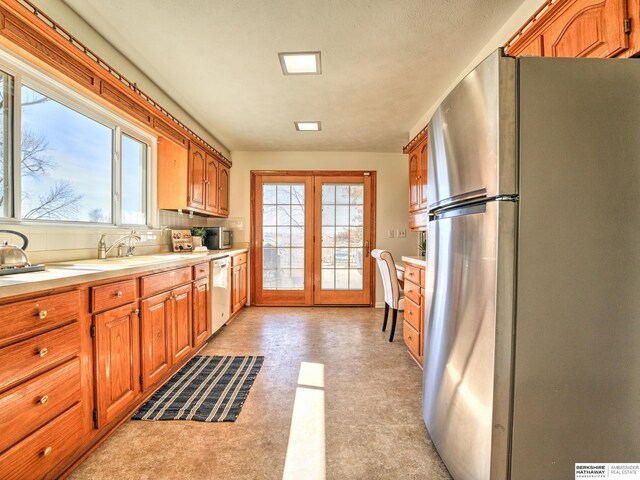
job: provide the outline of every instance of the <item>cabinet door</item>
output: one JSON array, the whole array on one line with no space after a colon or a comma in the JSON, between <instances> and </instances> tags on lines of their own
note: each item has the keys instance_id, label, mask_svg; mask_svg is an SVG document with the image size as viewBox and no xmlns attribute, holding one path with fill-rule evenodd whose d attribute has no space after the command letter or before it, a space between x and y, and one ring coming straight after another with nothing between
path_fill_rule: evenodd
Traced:
<instances>
[{"instance_id":1,"label":"cabinet door","mask_svg":"<svg viewBox=\"0 0 640 480\"><path fill-rule=\"evenodd\" d=\"M247 300L247 263L240 265L239 286L239 302L240 308L245 307Z\"/></svg>"},{"instance_id":2,"label":"cabinet door","mask_svg":"<svg viewBox=\"0 0 640 480\"><path fill-rule=\"evenodd\" d=\"M235 314L241 307L240 302L241 271L242 265L239 265L232 268L231 283L231 315Z\"/></svg>"},{"instance_id":3,"label":"cabinet door","mask_svg":"<svg viewBox=\"0 0 640 480\"><path fill-rule=\"evenodd\" d=\"M128 408L139 393L139 341L138 318L135 304L129 304L94 316L95 335L94 339L95 359L95 381L97 420L97 427L101 427L117 417L122 412Z\"/></svg>"},{"instance_id":4,"label":"cabinet door","mask_svg":"<svg viewBox=\"0 0 640 480\"><path fill-rule=\"evenodd\" d=\"M219 162L212 156L206 153L206 169L205 192L205 201L206 199L205 209L212 213L218 213L219 207L218 170Z\"/></svg>"},{"instance_id":5,"label":"cabinet door","mask_svg":"<svg viewBox=\"0 0 640 480\"><path fill-rule=\"evenodd\" d=\"M419 207L420 209L428 207L427 190L427 167L428 145L426 140L419 148L419 170L418 179L419 201Z\"/></svg>"},{"instance_id":6,"label":"cabinet door","mask_svg":"<svg viewBox=\"0 0 640 480\"><path fill-rule=\"evenodd\" d=\"M142 384L144 390L158 382L171 366L171 357L169 348L170 320L169 300L170 294L164 293L141 301L141 338L142 360Z\"/></svg>"},{"instance_id":7,"label":"cabinet door","mask_svg":"<svg viewBox=\"0 0 640 480\"><path fill-rule=\"evenodd\" d=\"M194 282L193 287L193 345L197 346L204 342L209 337L209 314L210 310L209 306L210 302L209 277L205 277Z\"/></svg>"},{"instance_id":8,"label":"cabinet door","mask_svg":"<svg viewBox=\"0 0 640 480\"><path fill-rule=\"evenodd\" d=\"M419 150L415 150L410 154L409 161L409 190L410 196L409 211L414 211L420 208L420 188L419 184L420 168Z\"/></svg>"},{"instance_id":9,"label":"cabinet door","mask_svg":"<svg viewBox=\"0 0 640 480\"><path fill-rule=\"evenodd\" d=\"M205 150L193 143L190 143L189 158L189 173L188 178L189 190L188 206L200 209L205 209L205 182L206 160Z\"/></svg>"},{"instance_id":10,"label":"cabinet door","mask_svg":"<svg viewBox=\"0 0 640 480\"><path fill-rule=\"evenodd\" d=\"M568 3L568 7L553 20L543 34L545 56L562 57L594 57L601 58L614 56L619 54L628 48L628 38L624 31L624 21L626 17L626 2L619 0L576 0Z\"/></svg>"},{"instance_id":11,"label":"cabinet door","mask_svg":"<svg viewBox=\"0 0 640 480\"><path fill-rule=\"evenodd\" d=\"M220 215L228 215L229 211L229 192L230 170L225 164L219 163L218 172L218 189L219 193L218 200L218 211Z\"/></svg>"},{"instance_id":12,"label":"cabinet door","mask_svg":"<svg viewBox=\"0 0 640 480\"><path fill-rule=\"evenodd\" d=\"M180 362L184 356L188 354L191 350L193 345L192 338L192 286L189 284L171 291L172 315L171 351L173 364Z\"/></svg>"}]
</instances>

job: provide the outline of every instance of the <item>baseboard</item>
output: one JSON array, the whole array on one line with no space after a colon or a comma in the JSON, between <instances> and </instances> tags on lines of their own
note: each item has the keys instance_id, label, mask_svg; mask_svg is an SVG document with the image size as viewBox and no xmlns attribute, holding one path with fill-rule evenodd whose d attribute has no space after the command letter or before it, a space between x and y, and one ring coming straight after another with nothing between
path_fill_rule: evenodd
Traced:
<instances>
[{"instance_id":1,"label":"baseboard","mask_svg":"<svg viewBox=\"0 0 640 480\"><path fill-rule=\"evenodd\" d=\"M375 308L384 308L385 304L384 300L383 302L376 302L375 304Z\"/></svg>"}]
</instances>

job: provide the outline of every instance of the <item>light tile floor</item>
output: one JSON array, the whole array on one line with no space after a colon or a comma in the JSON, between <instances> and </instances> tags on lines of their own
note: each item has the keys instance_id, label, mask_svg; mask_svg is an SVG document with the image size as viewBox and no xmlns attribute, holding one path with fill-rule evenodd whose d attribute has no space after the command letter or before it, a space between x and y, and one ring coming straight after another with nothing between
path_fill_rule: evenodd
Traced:
<instances>
[{"instance_id":1,"label":"light tile floor","mask_svg":"<svg viewBox=\"0 0 640 480\"><path fill-rule=\"evenodd\" d=\"M324 400L325 455L302 447L296 450L308 453L308 458L296 459L306 466L324 464L326 475L308 472L300 480L317 478L336 479L416 479L435 480L451 478L430 441L421 416L421 371L409 356L403 343L400 323L393 343L388 343L388 335L380 331L382 310L367 308L271 308L249 307L211 339L203 353L214 355L265 355L265 361L238 419L232 423L211 423L176 421L160 422L127 421L71 474L71 480L128 479L211 479L224 480L247 479L282 479L301 362L323 364L324 371ZM318 416L322 421L322 411L317 409L310 414Z\"/></svg>"}]
</instances>

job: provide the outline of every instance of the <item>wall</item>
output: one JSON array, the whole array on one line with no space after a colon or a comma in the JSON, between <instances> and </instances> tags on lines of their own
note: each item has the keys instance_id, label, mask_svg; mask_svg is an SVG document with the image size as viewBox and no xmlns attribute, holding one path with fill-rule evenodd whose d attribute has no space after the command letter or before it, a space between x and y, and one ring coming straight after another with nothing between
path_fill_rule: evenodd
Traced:
<instances>
[{"instance_id":1,"label":"wall","mask_svg":"<svg viewBox=\"0 0 640 480\"><path fill-rule=\"evenodd\" d=\"M521 5L488 43L482 46L471 62L467 66L456 78L452 78L449 86L414 126L410 129L410 138L415 137L427 124L430 120L434 112L447 95L457 84L485 58L498 48L504 45L511 37L543 4L543 0L525 0Z\"/></svg>"},{"instance_id":2,"label":"wall","mask_svg":"<svg viewBox=\"0 0 640 480\"><path fill-rule=\"evenodd\" d=\"M101 234L105 233L108 246L123 235L130 233L132 227L124 228L117 228L110 225L85 227L81 224L73 225L57 225L49 223L40 223L34 222L27 224L0 221L0 229L14 230L25 234L29 240L27 252L31 264L42 263L49 263L81 259L97 258L97 247ZM142 241L136 243L136 255L143 254L149 254L169 251L171 244L169 229L189 229L193 226L233 226L229 219L214 219L195 216L191 218L186 214L180 215L176 212L160 211L160 228L156 229L139 228L135 231L142 237ZM12 234L0 233L0 241L7 240L10 244L22 245L21 240ZM114 250L108 256L113 256L117 254Z\"/></svg>"},{"instance_id":3,"label":"wall","mask_svg":"<svg viewBox=\"0 0 640 480\"><path fill-rule=\"evenodd\" d=\"M390 250L395 259L399 260L402 255L418 255L418 234L408 231L408 168L406 156L402 154L357 152L251 152L233 151L234 165L231 174L230 222L234 228L235 242L240 243L249 242L250 200L250 171L255 170L365 170L377 172L377 224L376 228L377 248ZM377 272L376 293L376 305L383 306L384 300L381 280ZM406 238L387 238L388 229L404 229L408 232Z\"/></svg>"},{"instance_id":4,"label":"wall","mask_svg":"<svg viewBox=\"0 0 640 480\"><path fill-rule=\"evenodd\" d=\"M229 150L222 144L208 131L194 119L148 77L115 48L70 8L60 0L31 0L35 5L115 69L129 80L136 83L140 89L188 127L229 158Z\"/></svg>"}]
</instances>

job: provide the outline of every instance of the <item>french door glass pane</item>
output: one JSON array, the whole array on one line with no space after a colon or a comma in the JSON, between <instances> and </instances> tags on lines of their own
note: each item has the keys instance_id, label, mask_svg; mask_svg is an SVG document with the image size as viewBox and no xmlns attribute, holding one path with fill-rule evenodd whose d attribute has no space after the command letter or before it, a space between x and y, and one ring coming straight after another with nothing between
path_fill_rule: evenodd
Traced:
<instances>
[{"instance_id":1,"label":"french door glass pane","mask_svg":"<svg viewBox=\"0 0 640 480\"><path fill-rule=\"evenodd\" d=\"M304 290L305 222L305 185L295 183L289 184L263 184L263 205L262 210L263 232L263 290Z\"/></svg>"},{"instance_id":2,"label":"french door glass pane","mask_svg":"<svg viewBox=\"0 0 640 480\"><path fill-rule=\"evenodd\" d=\"M364 225L363 218L364 184L331 184L327 183L322 185L322 194L321 269L321 290L363 290L363 251Z\"/></svg>"}]
</instances>

